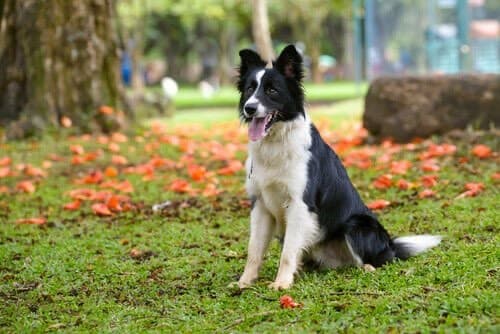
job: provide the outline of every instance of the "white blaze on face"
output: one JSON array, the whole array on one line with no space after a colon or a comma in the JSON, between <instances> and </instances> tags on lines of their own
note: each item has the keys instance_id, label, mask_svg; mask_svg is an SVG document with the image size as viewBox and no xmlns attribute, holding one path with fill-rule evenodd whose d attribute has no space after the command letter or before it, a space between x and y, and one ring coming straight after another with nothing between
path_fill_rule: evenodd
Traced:
<instances>
[{"instance_id":1,"label":"white blaze on face","mask_svg":"<svg viewBox=\"0 0 500 334\"><path fill-rule=\"evenodd\" d=\"M245 111L245 106L247 106L247 104L253 104L257 103L257 111L254 117L264 117L265 115L265 111L264 107L256 97L256 95L259 90L261 84L262 78L265 72L265 69L263 69L257 72L255 77L257 82L257 85L251 97L246 101L244 106L243 111L246 117L250 117L249 116Z\"/></svg>"}]
</instances>

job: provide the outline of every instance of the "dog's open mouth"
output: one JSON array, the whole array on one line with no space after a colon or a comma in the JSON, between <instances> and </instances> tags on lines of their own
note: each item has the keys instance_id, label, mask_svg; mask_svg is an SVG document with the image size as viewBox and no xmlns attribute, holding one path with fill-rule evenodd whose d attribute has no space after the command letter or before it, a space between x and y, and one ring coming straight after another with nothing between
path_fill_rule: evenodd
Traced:
<instances>
[{"instance_id":1,"label":"dog's open mouth","mask_svg":"<svg viewBox=\"0 0 500 334\"><path fill-rule=\"evenodd\" d=\"M269 112L263 117L253 117L249 125L248 132L249 138L253 141L257 141L265 137L272 125L275 118L276 112Z\"/></svg>"}]
</instances>

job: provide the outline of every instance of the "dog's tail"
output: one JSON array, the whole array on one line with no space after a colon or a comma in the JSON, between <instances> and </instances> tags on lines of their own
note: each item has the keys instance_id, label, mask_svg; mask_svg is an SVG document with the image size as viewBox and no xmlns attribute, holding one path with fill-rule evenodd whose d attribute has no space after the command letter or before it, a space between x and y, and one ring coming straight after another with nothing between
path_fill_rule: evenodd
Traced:
<instances>
[{"instance_id":1,"label":"dog's tail","mask_svg":"<svg viewBox=\"0 0 500 334\"><path fill-rule=\"evenodd\" d=\"M394 249L396 254L396 257L404 260L410 257L424 252L430 248L437 246L441 242L442 238L441 236L433 235L416 235L414 236L410 236L398 237L392 240L394 245Z\"/></svg>"}]
</instances>

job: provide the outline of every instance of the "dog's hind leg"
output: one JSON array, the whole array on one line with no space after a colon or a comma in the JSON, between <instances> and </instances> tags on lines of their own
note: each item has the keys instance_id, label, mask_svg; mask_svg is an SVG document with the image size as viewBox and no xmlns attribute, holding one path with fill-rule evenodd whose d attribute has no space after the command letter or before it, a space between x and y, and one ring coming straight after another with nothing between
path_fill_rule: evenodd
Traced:
<instances>
[{"instance_id":1,"label":"dog's hind leg","mask_svg":"<svg viewBox=\"0 0 500 334\"><path fill-rule=\"evenodd\" d=\"M257 199L251 212L250 219L250 236L247 261L244 271L238 283L239 287L244 288L249 286L258 278L258 274L266 251L273 236L275 223L273 218L269 212L264 206L261 200Z\"/></svg>"},{"instance_id":2,"label":"dog's hind leg","mask_svg":"<svg viewBox=\"0 0 500 334\"><path fill-rule=\"evenodd\" d=\"M317 242L318 230L317 220L314 214L310 213L306 205L301 201L290 203L286 211L286 229L279 267L278 273L275 281L269 287L276 289L287 289L293 284L294 276L300 263L304 251Z\"/></svg>"},{"instance_id":3,"label":"dog's hind leg","mask_svg":"<svg viewBox=\"0 0 500 334\"><path fill-rule=\"evenodd\" d=\"M354 258L358 259L357 264L367 269L373 269L364 265L370 265L374 267L378 267L395 259L396 255L392 241L388 233L378 221L373 217L366 215L360 215L350 218L345 235L346 243Z\"/></svg>"}]
</instances>

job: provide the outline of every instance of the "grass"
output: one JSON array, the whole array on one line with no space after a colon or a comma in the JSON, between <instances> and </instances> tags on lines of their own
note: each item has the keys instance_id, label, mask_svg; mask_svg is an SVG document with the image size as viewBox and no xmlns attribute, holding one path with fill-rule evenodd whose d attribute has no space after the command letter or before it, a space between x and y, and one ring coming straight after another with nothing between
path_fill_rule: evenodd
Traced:
<instances>
[{"instance_id":1,"label":"grass","mask_svg":"<svg viewBox=\"0 0 500 334\"><path fill-rule=\"evenodd\" d=\"M181 86L178 95L175 97L174 102L176 109L208 108L223 107L232 107L238 102L238 95L236 89L231 86L224 86L210 98L204 98L197 87L185 86ZM365 83L358 85L353 82L330 82L328 83L318 84L306 83L305 88L307 92L307 98L311 103L324 102L331 102L355 98L363 95L367 88Z\"/></svg>"},{"instance_id":2,"label":"grass","mask_svg":"<svg viewBox=\"0 0 500 334\"><path fill-rule=\"evenodd\" d=\"M163 144L151 153L147 147L156 142L165 142L173 134L196 141L195 161L217 171L220 163L200 151L214 138L224 143L223 134L236 129L229 144L242 142L246 136L233 120L234 110L181 111L172 119L154 121L167 123L169 130L155 135L150 132L148 123L135 129L127 143L120 143L120 153L111 153L108 145L83 138L47 137L40 141L2 144L0 157L11 156L13 169L22 162L40 167L50 154L57 154L64 160L53 163L46 178L37 179L35 192L31 194L14 191L16 183L27 177L19 175L0 179L0 184L9 187L10 193L0 195L0 331L13 333L57 331L72 332L270 332L344 332L361 333L386 332L425 333L434 332L493 333L499 331L499 286L498 181L491 177L498 169L498 158L478 159L469 153L473 144L482 143L498 151L498 138L490 133L463 133L459 140L452 139L458 150L454 155L437 158L441 168L434 198L418 199L418 190L374 189L371 182L386 171L381 163L369 169L348 168L350 175L365 201L384 198L394 203L378 214L384 225L394 235L428 233L441 234L446 237L441 245L430 252L406 261L395 262L371 273L355 268L301 273L292 289L286 292L304 306L296 309L280 309L279 297L286 293L269 290L266 285L275 277L280 249L274 242L262 271L261 278L252 289L241 291L227 286L243 272L248 234L248 209L239 202L243 199L243 173L219 178L219 187L227 190L216 198L188 197L164 189L175 178L188 178L183 168L158 170L155 180L145 183L138 174L125 174L121 166L119 178L130 180L135 188L131 196L137 209L109 217L97 217L87 206L75 212L61 210L62 205L69 201L68 190L91 185L75 185L74 181L91 171L109 166L112 154L122 154L128 158L130 166L146 162L153 154L179 161L185 154L178 146ZM360 101L351 101L337 105L311 109L312 118L325 127L345 134L359 116ZM404 177L409 180L417 180L424 174L418 167L418 156L431 142L423 142L413 150L404 149L393 154L393 160L407 159L415 164ZM79 165L69 164L71 156L68 146L81 144L87 152L100 149L104 152L95 162ZM476 197L456 199L466 182L482 182L486 189ZM49 221L42 226L17 225L17 219L42 215ZM150 206L171 199L172 207L160 213L152 213ZM389 149L373 146L377 151L374 162ZM243 144L235 155L239 160L245 155ZM433 138L432 142L450 142L449 138ZM457 163L459 157L468 157L468 163ZM140 251L140 256L131 256L133 249ZM201 129L191 124L195 121L202 123Z\"/></svg>"}]
</instances>

